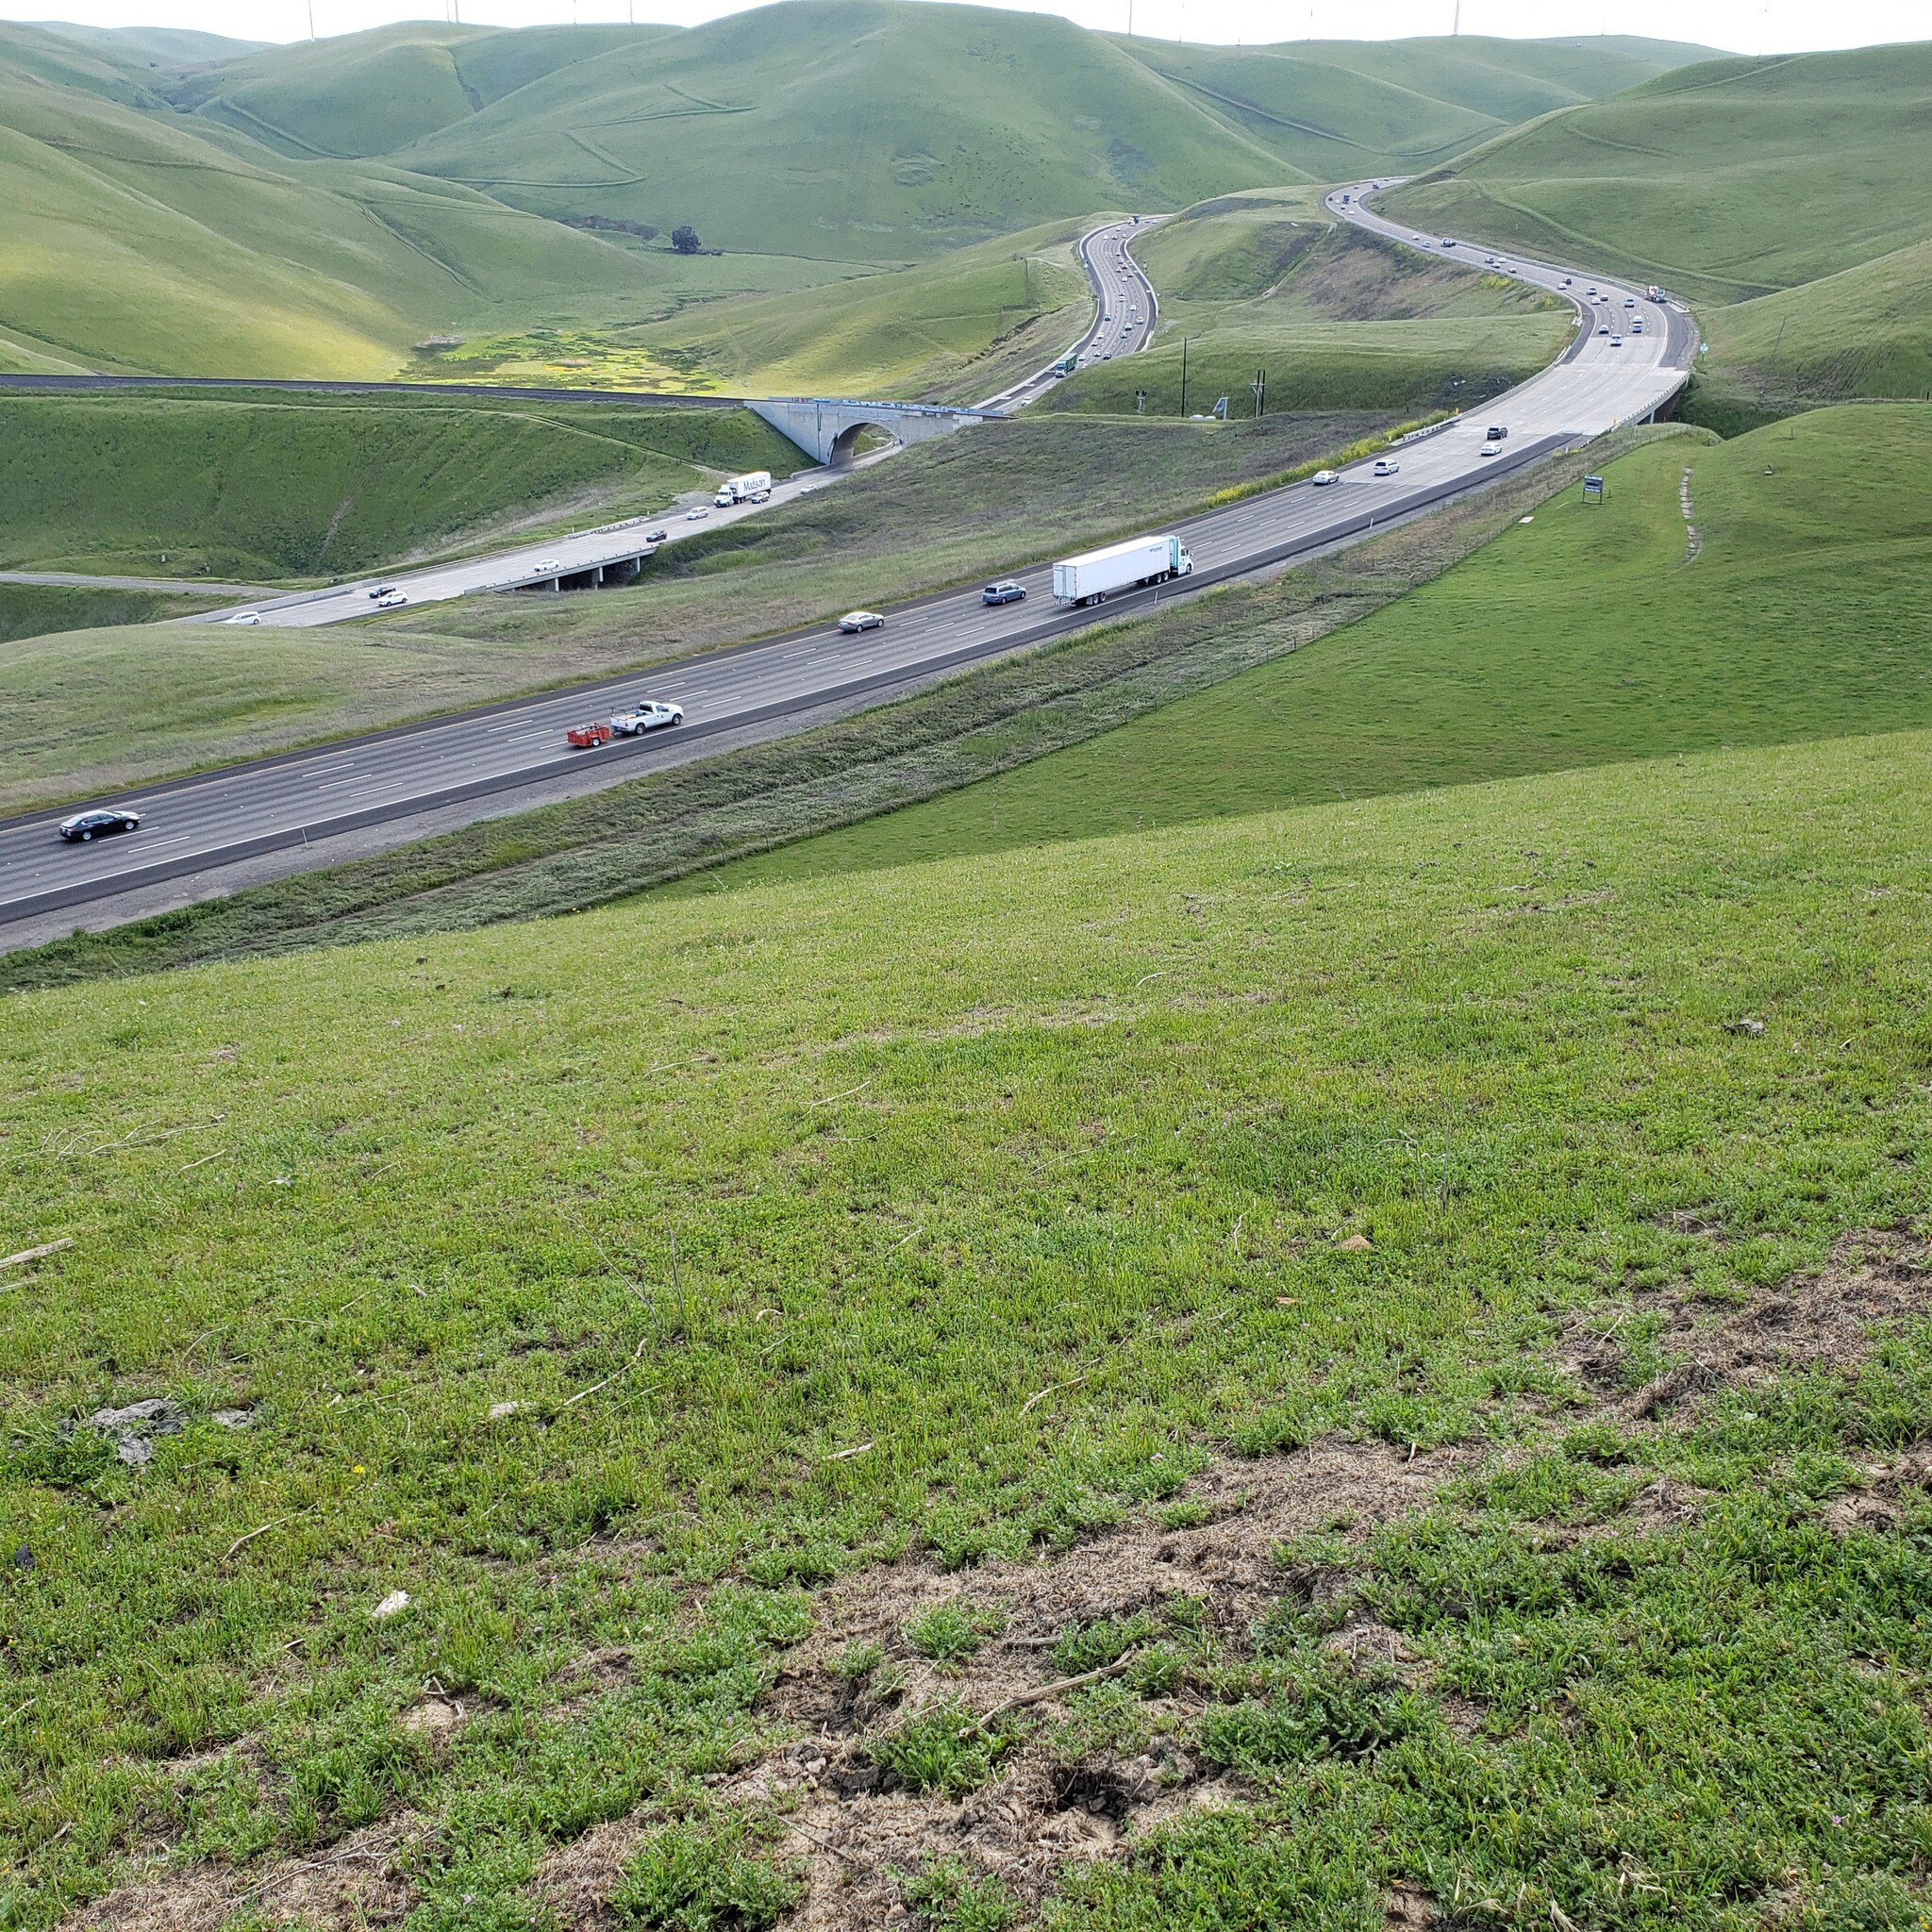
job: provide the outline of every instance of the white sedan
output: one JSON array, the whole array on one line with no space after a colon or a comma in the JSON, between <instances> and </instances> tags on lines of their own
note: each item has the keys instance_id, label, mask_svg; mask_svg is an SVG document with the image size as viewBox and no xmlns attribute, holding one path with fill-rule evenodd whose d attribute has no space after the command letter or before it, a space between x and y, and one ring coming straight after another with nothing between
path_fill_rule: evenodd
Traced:
<instances>
[{"instance_id":1,"label":"white sedan","mask_svg":"<svg viewBox=\"0 0 1932 1932\"><path fill-rule=\"evenodd\" d=\"M408 595L399 590L393 590L384 593L376 601L377 609L394 608L408 605L409 601Z\"/></svg>"},{"instance_id":2,"label":"white sedan","mask_svg":"<svg viewBox=\"0 0 1932 1932\"><path fill-rule=\"evenodd\" d=\"M262 621L259 612L255 610L243 610L219 620L222 624L235 625L259 625Z\"/></svg>"},{"instance_id":3,"label":"white sedan","mask_svg":"<svg viewBox=\"0 0 1932 1932\"><path fill-rule=\"evenodd\" d=\"M1324 488L1333 486L1341 481L1340 474L1331 470L1320 470L1310 479L1313 487Z\"/></svg>"},{"instance_id":4,"label":"white sedan","mask_svg":"<svg viewBox=\"0 0 1932 1932\"><path fill-rule=\"evenodd\" d=\"M839 622L839 629L845 634L857 634L872 629L884 627L885 618L879 613L862 610L855 610L845 614Z\"/></svg>"}]
</instances>

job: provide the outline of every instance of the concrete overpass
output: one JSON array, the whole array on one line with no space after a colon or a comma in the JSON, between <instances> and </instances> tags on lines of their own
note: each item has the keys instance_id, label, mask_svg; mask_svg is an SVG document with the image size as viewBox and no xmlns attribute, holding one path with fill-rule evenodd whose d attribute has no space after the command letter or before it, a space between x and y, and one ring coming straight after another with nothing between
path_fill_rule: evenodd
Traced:
<instances>
[{"instance_id":1,"label":"concrete overpass","mask_svg":"<svg viewBox=\"0 0 1932 1932\"><path fill-rule=\"evenodd\" d=\"M920 442L979 421L998 420L997 412L919 404L801 397L745 399L744 406L821 463L837 468L850 461L862 430L874 427L903 444Z\"/></svg>"}]
</instances>

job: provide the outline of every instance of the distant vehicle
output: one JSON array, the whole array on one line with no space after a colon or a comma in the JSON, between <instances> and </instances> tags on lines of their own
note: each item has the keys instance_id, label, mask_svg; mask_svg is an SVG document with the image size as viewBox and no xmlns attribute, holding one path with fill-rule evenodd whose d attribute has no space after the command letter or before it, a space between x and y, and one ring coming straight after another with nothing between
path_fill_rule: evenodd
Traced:
<instances>
[{"instance_id":1,"label":"distant vehicle","mask_svg":"<svg viewBox=\"0 0 1932 1932\"><path fill-rule=\"evenodd\" d=\"M1491 442L1485 442L1478 451L1479 458L1494 458L1500 454L1500 446Z\"/></svg>"},{"instance_id":2,"label":"distant vehicle","mask_svg":"<svg viewBox=\"0 0 1932 1932\"><path fill-rule=\"evenodd\" d=\"M394 608L406 606L410 602L408 596L399 590L392 590L384 594L376 600L377 609Z\"/></svg>"},{"instance_id":3,"label":"distant vehicle","mask_svg":"<svg viewBox=\"0 0 1932 1932\"><path fill-rule=\"evenodd\" d=\"M1324 469L1315 473L1311 479L1312 488L1325 488L1337 484L1341 479L1338 472Z\"/></svg>"},{"instance_id":4,"label":"distant vehicle","mask_svg":"<svg viewBox=\"0 0 1932 1932\"><path fill-rule=\"evenodd\" d=\"M1188 547L1175 536L1158 535L1131 540L1054 563L1053 593L1058 603L1068 607L1102 602L1108 594L1191 575L1194 564Z\"/></svg>"},{"instance_id":5,"label":"distant vehicle","mask_svg":"<svg viewBox=\"0 0 1932 1932\"><path fill-rule=\"evenodd\" d=\"M855 610L845 614L839 622L839 629L845 634L858 634L871 629L883 627L886 619L881 614L864 610Z\"/></svg>"},{"instance_id":6,"label":"distant vehicle","mask_svg":"<svg viewBox=\"0 0 1932 1932\"><path fill-rule=\"evenodd\" d=\"M1486 431L1486 437L1488 441L1499 442L1507 439L1508 432L1507 426L1491 425Z\"/></svg>"},{"instance_id":7,"label":"distant vehicle","mask_svg":"<svg viewBox=\"0 0 1932 1932\"><path fill-rule=\"evenodd\" d=\"M1587 290L1587 293L1588 297L1594 299L1598 297L1598 290L1595 285L1591 285Z\"/></svg>"},{"instance_id":8,"label":"distant vehicle","mask_svg":"<svg viewBox=\"0 0 1932 1932\"><path fill-rule=\"evenodd\" d=\"M1061 358L1053 365L1052 374L1057 377L1064 377L1073 374L1079 365L1078 354L1069 354Z\"/></svg>"},{"instance_id":9,"label":"distant vehicle","mask_svg":"<svg viewBox=\"0 0 1932 1932\"><path fill-rule=\"evenodd\" d=\"M96 838L138 830L142 823L141 813L112 808L95 808L75 814L60 822L58 831L63 840L75 842L90 842Z\"/></svg>"},{"instance_id":10,"label":"distant vehicle","mask_svg":"<svg viewBox=\"0 0 1932 1932\"><path fill-rule=\"evenodd\" d=\"M611 724L598 721L569 728L566 734L567 743L574 748L598 748L610 742L613 737Z\"/></svg>"},{"instance_id":11,"label":"distant vehicle","mask_svg":"<svg viewBox=\"0 0 1932 1932\"><path fill-rule=\"evenodd\" d=\"M1453 249L1458 245L1457 240L1446 238L1441 242L1441 246L1445 249Z\"/></svg>"},{"instance_id":12,"label":"distant vehicle","mask_svg":"<svg viewBox=\"0 0 1932 1932\"><path fill-rule=\"evenodd\" d=\"M1374 475L1377 477L1391 476L1399 473L1400 466L1398 461L1385 458L1377 460L1374 468Z\"/></svg>"},{"instance_id":13,"label":"distant vehicle","mask_svg":"<svg viewBox=\"0 0 1932 1932\"><path fill-rule=\"evenodd\" d=\"M1636 306L1636 299L1634 295L1627 295L1624 299L1623 307L1627 309L1633 309Z\"/></svg>"},{"instance_id":14,"label":"distant vehicle","mask_svg":"<svg viewBox=\"0 0 1932 1932\"><path fill-rule=\"evenodd\" d=\"M1599 326L1596 332L1599 337L1607 337L1611 333L1607 324Z\"/></svg>"},{"instance_id":15,"label":"distant vehicle","mask_svg":"<svg viewBox=\"0 0 1932 1932\"><path fill-rule=\"evenodd\" d=\"M398 587L389 584L385 584L370 588L366 593L372 600L381 598L393 591Z\"/></svg>"},{"instance_id":16,"label":"distant vehicle","mask_svg":"<svg viewBox=\"0 0 1932 1932\"><path fill-rule=\"evenodd\" d=\"M1623 337L1618 334L1613 334L1609 339L1609 346L1613 348L1623 346Z\"/></svg>"},{"instance_id":17,"label":"distant vehicle","mask_svg":"<svg viewBox=\"0 0 1932 1932\"><path fill-rule=\"evenodd\" d=\"M665 529L658 529L647 533L643 541L648 543L657 544L668 542L670 533Z\"/></svg>"},{"instance_id":18,"label":"distant vehicle","mask_svg":"<svg viewBox=\"0 0 1932 1932\"><path fill-rule=\"evenodd\" d=\"M1561 284L1562 287L1568 288L1573 286L1573 278L1568 276L1563 276Z\"/></svg>"},{"instance_id":19,"label":"distant vehicle","mask_svg":"<svg viewBox=\"0 0 1932 1932\"><path fill-rule=\"evenodd\" d=\"M538 559L531 567L538 573L549 573L560 571L563 567L561 560L554 558Z\"/></svg>"},{"instance_id":20,"label":"distant vehicle","mask_svg":"<svg viewBox=\"0 0 1932 1932\"><path fill-rule=\"evenodd\" d=\"M688 511L685 520L690 523L707 519L709 513L709 508L705 506L698 506Z\"/></svg>"},{"instance_id":21,"label":"distant vehicle","mask_svg":"<svg viewBox=\"0 0 1932 1932\"><path fill-rule=\"evenodd\" d=\"M636 736L654 729L678 725L685 716L680 706L654 700L642 700L628 710L612 716L608 723L612 732L621 736Z\"/></svg>"},{"instance_id":22,"label":"distant vehicle","mask_svg":"<svg viewBox=\"0 0 1932 1932\"><path fill-rule=\"evenodd\" d=\"M1352 198L1349 193L1345 192L1340 197L1343 205L1347 205L1351 202Z\"/></svg>"},{"instance_id":23,"label":"distant vehicle","mask_svg":"<svg viewBox=\"0 0 1932 1932\"><path fill-rule=\"evenodd\" d=\"M983 604L987 606L1003 606L1009 603L1024 600L1026 594L1024 588L1014 580L1002 580L986 586L982 592Z\"/></svg>"},{"instance_id":24,"label":"distant vehicle","mask_svg":"<svg viewBox=\"0 0 1932 1932\"><path fill-rule=\"evenodd\" d=\"M772 489L772 478L769 472L759 471L727 478L720 485L714 502L716 507L728 507L745 501L761 502L768 499Z\"/></svg>"},{"instance_id":25,"label":"distant vehicle","mask_svg":"<svg viewBox=\"0 0 1932 1932\"><path fill-rule=\"evenodd\" d=\"M234 625L259 625L262 621L259 611L250 609L238 612L220 620L223 624Z\"/></svg>"},{"instance_id":26,"label":"distant vehicle","mask_svg":"<svg viewBox=\"0 0 1932 1932\"><path fill-rule=\"evenodd\" d=\"M1645 293L1647 299L1656 304L1662 305L1665 300L1665 291L1661 286L1653 284L1646 287Z\"/></svg>"},{"instance_id":27,"label":"distant vehicle","mask_svg":"<svg viewBox=\"0 0 1932 1932\"><path fill-rule=\"evenodd\" d=\"M1642 335L1645 325L1641 318L1634 321L1631 325L1631 334L1636 335Z\"/></svg>"}]
</instances>

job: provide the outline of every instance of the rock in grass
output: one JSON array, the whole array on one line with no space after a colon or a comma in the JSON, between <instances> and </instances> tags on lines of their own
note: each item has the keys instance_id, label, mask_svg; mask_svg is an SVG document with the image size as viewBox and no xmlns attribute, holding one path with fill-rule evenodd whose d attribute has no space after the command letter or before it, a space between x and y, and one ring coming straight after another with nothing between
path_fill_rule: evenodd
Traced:
<instances>
[{"instance_id":1,"label":"rock in grass","mask_svg":"<svg viewBox=\"0 0 1932 1932\"><path fill-rule=\"evenodd\" d=\"M1763 1035L1766 1030L1766 1023L1755 1017L1746 1017L1727 1024L1727 1029L1735 1033L1750 1037L1757 1037Z\"/></svg>"},{"instance_id":2,"label":"rock in grass","mask_svg":"<svg viewBox=\"0 0 1932 1932\"><path fill-rule=\"evenodd\" d=\"M387 1620L399 1614L410 1605L411 1599L407 1591L395 1591L383 1598L370 1612L371 1619L376 1621Z\"/></svg>"}]
</instances>

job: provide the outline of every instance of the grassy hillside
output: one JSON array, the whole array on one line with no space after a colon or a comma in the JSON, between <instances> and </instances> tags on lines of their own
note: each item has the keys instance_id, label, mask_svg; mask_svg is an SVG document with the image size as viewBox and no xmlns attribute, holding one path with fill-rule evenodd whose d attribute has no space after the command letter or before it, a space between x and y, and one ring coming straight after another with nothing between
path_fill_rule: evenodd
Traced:
<instances>
[{"instance_id":1,"label":"grassy hillside","mask_svg":"<svg viewBox=\"0 0 1932 1932\"><path fill-rule=\"evenodd\" d=\"M1618 93L1681 65L1708 58L1710 50L1674 43L1626 40L1519 42L1474 37L1374 42L1302 42L1257 47L1187 46L1146 38L1117 42L1197 107L1276 155L1292 173L1308 181L1330 182L1378 173L1412 173L1440 162L1499 131L1550 111Z\"/></svg>"},{"instance_id":2,"label":"grassy hillside","mask_svg":"<svg viewBox=\"0 0 1932 1932\"><path fill-rule=\"evenodd\" d=\"M275 398L201 391L189 394L0 394L0 567L265 580L339 576L516 529L662 508L701 480L694 462L715 471L756 465L789 472L806 459L749 412L376 399Z\"/></svg>"},{"instance_id":3,"label":"grassy hillside","mask_svg":"<svg viewBox=\"0 0 1932 1932\"><path fill-rule=\"evenodd\" d=\"M1227 108L1221 84L1184 85L1168 73L1166 50L1090 34L1055 17L874 0L798 0L691 30L607 25L503 30L417 23L268 49L170 36L0 25L0 192L16 217L0 270L0 369L112 367L188 373L386 375L425 343L514 374L672 388L706 378L691 359L925 388L1057 294L965 263L820 306L774 300L688 318L683 306L711 298L788 294L860 271L891 270L1108 208L1169 208L1301 173L1299 126ZM1329 126L1362 168L1396 162L1390 129L1427 125L1462 146L1517 113L1624 86L1684 50L1474 42L1442 64L1449 99L1418 88L1435 51L1327 48L1320 60L1269 58L1268 99ZM675 257L663 237L685 221L725 256ZM671 318L664 362L637 325Z\"/></svg>"},{"instance_id":4,"label":"grassy hillside","mask_svg":"<svg viewBox=\"0 0 1932 1932\"><path fill-rule=\"evenodd\" d=\"M82 630L141 625L175 616L190 616L225 601L186 591L178 596L145 591L104 590L72 586L0 583L0 643ZM10 667L0 671L0 680L9 676Z\"/></svg>"},{"instance_id":5,"label":"grassy hillside","mask_svg":"<svg viewBox=\"0 0 1932 1932\"><path fill-rule=\"evenodd\" d=\"M1445 170L1383 197L1399 218L1653 277L1698 301L1712 350L1700 374L1717 404L1784 408L1855 395L1903 397L1927 394L1932 326L1923 298L1932 229L1932 156L1924 138L1924 101L1932 94L1932 43L1760 60L1724 59L1664 75L1615 99L1562 112L1480 146Z\"/></svg>"},{"instance_id":6,"label":"grassy hillside","mask_svg":"<svg viewBox=\"0 0 1932 1932\"><path fill-rule=\"evenodd\" d=\"M1132 414L1144 389L1150 414L1179 412L1183 337L1188 339L1189 410L1206 410L1224 392L1238 416L1254 407L1249 385L1257 368L1267 370L1269 408L1304 410L1328 396L1344 406L1409 413L1478 402L1545 366L1570 340L1567 317L1551 299L1509 278L1477 275L1391 247L1328 219L1312 192L1270 190L1213 199L1161 224L1135 242L1135 254L1155 283L1160 305L1154 347L1090 369L1056 386L1045 407Z\"/></svg>"},{"instance_id":7,"label":"grassy hillside","mask_svg":"<svg viewBox=\"0 0 1932 1932\"><path fill-rule=\"evenodd\" d=\"M691 307L669 321L637 330L637 340L684 373L691 386L708 385L727 393L912 395L974 401L1043 366L1084 332L1092 316L1091 297L1075 245L1091 220L1028 230L949 252L928 264L791 293Z\"/></svg>"},{"instance_id":8,"label":"grassy hillside","mask_svg":"<svg viewBox=\"0 0 1932 1932\"><path fill-rule=\"evenodd\" d=\"M0 1607L0 1813L12 1923L42 1929L125 1876L121 1924L194 1892L214 1912L489 1927L597 1913L703 1924L722 1894L865 1923L972 1882L977 1920L1077 1932L1378 1924L1422 1899L1491 1898L1497 1925L1715 1932L1775 1912L1824 1925L1911 1924L1926 1804L1923 1441L1932 1432L1924 1251L1928 914L1924 734L1675 760L1274 815L413 942L29 996L0 1004L8 1249L67 1241L0 1294L0 1533L18 1565ZM1074 1839L1089 1790L1125 1840Z\"/></svg>"},{"instance_id":9,"label":"grassy hillside","mask_svg":"<svg viewBox=\"0 0 1932 1932\"><path fill-rule=\"evenodd\" d=\"M754 520L708 531L663 551L636 586L564 597L475 597L317 633L181 626L109 628L16 642L0 651L0 730L10 752L0 780L0 811L134 783L163 774L680 656L977 578L1196 508L1220 490L1329 455L1387 419L1341 414L1205 430L1176 424L1106 425L1069 419L1014 422L940 440ZM220 531L288 540L252 496L217 503L158 478L158 495L199 516L217 512ZM447 445L481 460L507 447L501 427L475 432L460 410L450 426L406 448ZM353 468L360 443L354 418L327 414L316 458ZM168 670L165 699L128 716L125 691L160 663ZM321 491L298 500L311 514L294 536L318 543L339 501ZM458 493L446 476L425 505L397 500L402 524ZM646 412L612 411L620 428ZM254 444L253 430L237 441L238 459ZM665 410L667 427L692 417Z\"/></svg>"},{"instance_id":10,"label":"grassy hillside","mask_svg":"<svg viewBox=\"0 0 1932 1932\"><path fill-rule=\"evenodd\" d=\"M1566 494L1445 575L1349 629L1101 737L958 792L753 859L692 884L693 891L1148 828L1215 816L1630 758L1932 724L1932 641L1919 615L1932 561L1932 445L1924 408L1825 408L1720 446L1684 436L1653 444L1611 465L1602 506ZM1692 561L1679 491L1687 469L1700 552Z\"/></svg>"}]
</instances>

